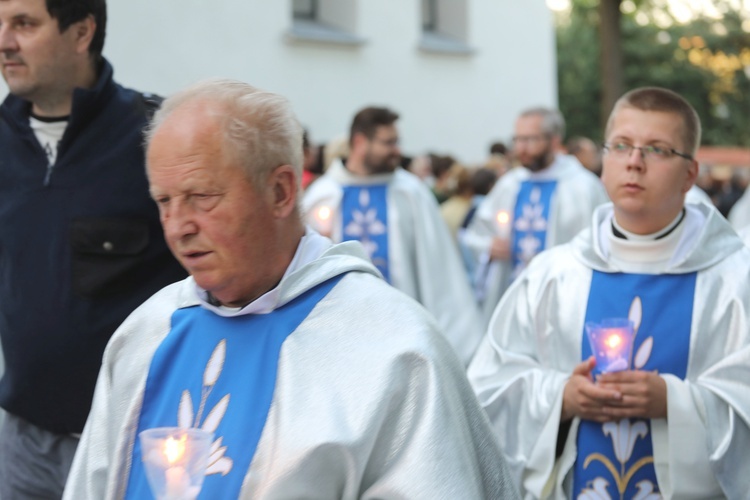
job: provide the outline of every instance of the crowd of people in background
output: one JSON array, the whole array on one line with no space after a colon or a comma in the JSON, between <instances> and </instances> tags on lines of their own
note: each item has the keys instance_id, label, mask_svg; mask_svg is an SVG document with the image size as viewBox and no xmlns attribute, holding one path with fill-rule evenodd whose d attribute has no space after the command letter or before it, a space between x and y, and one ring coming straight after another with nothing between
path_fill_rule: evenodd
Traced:
<instances>
[{"instance_id":1,"label":"crowd of people in background","mask_svg":"<svg viewBox=\"0 0 750 500\"><path fill-rule=\"evenodd\" d=\"M318 146L302 128L287 98L232 79L199 82L165 99L125 88L113 80L113 67L102 55L106 20L105 0L0 0L0 63L10 93L0 107L0 331L5 365L0 387L0 498L78 499L207 498L476 499L745 498L750 490L750 391L750 193L742 176L707 177L696 160L702 132L700 118L685 98L665 88L632 89L618 100L608 119L602 146L585 137L566 138L565 119L557 109L535 107L519 111L508 146L496 141L482 165L466 166L448 154L402 155L396 110L368 105L354 113L347 136ZM154 431L164 434L152 449Z\"/></svg>"}]
</instances>

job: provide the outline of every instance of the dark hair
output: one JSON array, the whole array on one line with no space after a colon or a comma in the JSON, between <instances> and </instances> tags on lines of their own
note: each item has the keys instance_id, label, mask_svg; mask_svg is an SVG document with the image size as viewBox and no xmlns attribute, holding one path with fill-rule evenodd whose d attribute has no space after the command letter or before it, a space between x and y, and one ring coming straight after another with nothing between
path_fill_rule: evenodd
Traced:
<instances>
[{"instance_id":1,"label":"dark hair","mask_svg":"<svg viewBox=\"0 0 750 500\"><path fill-rule=\"evenodd\" d=\"M508 150L505 144L501 142L495 142L491 144L490 149L490 154L494 154L506 156L508 152Z\"/></svg>"},{"instance_id":2,"label":"dark hair","mask_svg":"<svg viewBox=\"0 0 750 500\"><path fill-rule=\"evenodd\" d=\"M302 144L303 150L308 150L311 146L309 139L309 135L307 129L303 128Z\"/></svg>"},{"instance_id":3,"label":"dark hair","mask_svg":"<svg viewBox=\"0 0 750 500\"><path fill-rule=\"evenodd\" d=\"M89 53L96 63L100 61L105 39L107 15L106 8L106 0L46 0L46 6L50 16L58 21L59 30L61 33L66 31L71 25L84 19L88 16L92 15L96 24L95 32L89 47Z\"/></svg>"},{"instance_id":4,"label":"dark hair","mask_svg":"<svg viewBox=\"0 0 750 500\"><path fill-rule=\"evenodd\" d=\"M454 158L448 155L443 156L439 155L431 154L429 156L430 158L432 174L437 179L441 178L448 173L456 162Z\"/></svg>"},{"instance_id":5,"label":"dark hair","mask_svg":"<svg viewBox=\"0 0 750 500\"><path fill-rule=\"evenodd\" d=\"M350 130L349 143L351 146L354 135L360 133L364 135L370 140L374 137L377 127L384 126L390 126L399 118L398 114L384 107L367 107L358 112L354 118Z\"/></svg>"},{"instance_id":6,"label":"dark hair","mask_svg":"<svg viewBox=\"0 0 750 500\"><path fill-rule=\"evenodd\" d=\"M597 147L595 143L590 139L586 137L582 136L575 136L567 141L566 145L566 149L569 154L575 154L582 150L587 142L592 144Z\"/></svg>"},{"instance_id":7,"label":"dark hair","mask_svg":"<svg viewBox=\"0 0 750 500\"><path fill-rule=\"evenodd\" d=\"M486 195L490 192L498 177L496 172L487 168L479 168L474 173L471 179L471 186L474 194L481 195Z\"/></svg>"}]
</instances>

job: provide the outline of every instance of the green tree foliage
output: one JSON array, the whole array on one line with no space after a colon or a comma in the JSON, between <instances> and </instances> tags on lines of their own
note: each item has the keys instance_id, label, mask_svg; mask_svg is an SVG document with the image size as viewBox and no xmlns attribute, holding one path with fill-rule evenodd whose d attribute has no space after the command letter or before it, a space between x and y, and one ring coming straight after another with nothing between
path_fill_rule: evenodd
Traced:
<instances>
[{"instance_id":1,"label":"green tree foliage","mask_svg":"<svg viewBox=\"0 0 750 500\"><path fill-rule=\"evenodd\" d=\"M699 18L687 24L680 24L669 18L666 9L658 9L656 0L641 2L636 9L622 15L622 46L624 63L623 80L626 89L650 85L666 87L679 93L691 102L700 115L704 129L703 143L707 145L733 145L750 147L750 34L742 29L743 17L726 2L716 2L725 14L722 20ZM560 106L568 123L568 135L585 135L601 141L604 133L600 122L602 88L597 0L575 0L570 15L559 16L557 32Z\"/></svg>"}]
</instances>

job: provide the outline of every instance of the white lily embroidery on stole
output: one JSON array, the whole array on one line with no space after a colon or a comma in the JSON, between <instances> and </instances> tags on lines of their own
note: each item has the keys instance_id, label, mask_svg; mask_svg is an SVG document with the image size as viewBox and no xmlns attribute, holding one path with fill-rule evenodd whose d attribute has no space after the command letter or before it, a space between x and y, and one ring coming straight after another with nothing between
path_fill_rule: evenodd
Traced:
<instances>
[{"instance_id":1,"label":"white lily embroidery on stole","mask_svg":"<svg viewBox=\"0 0 750 500\"><path fill-rule=\"evenodd\" d=\"M631 458L636 441L640 438L647 438L649 433L648 427L643 420L633 421L623 419L617 422L608 422L602 425L602 432L611 438L616 458L619 463L619 467L615 466L609 458L599 453L594 453L588 456L583 464L585 469L592 461L600 461L609 471L615 479L620 498L624 498L625 492L634 474L644 466L653 462L653 456L642 457L626 470L626 464ZM577 500L612 500L607 490L609 483L605 478L597 477L591 483L590 488L586 488L577 496ZM662 498L660 494L654 491L655 486L650 480L643 480L636 483L637 493L632 499L637 500L658 500ZM635 369L642 369L650 358L654 341L650 335L641 345L633 359L633 365ZM628 318L633 324L635 337L638 332L642 318L642 303L640 297L636 296L631 303Z\"/></svg>"},{"instance_id":2,"label":"white lily embroidery on stole","mask_svg":"<svg viewBox=\"0 0 750 500\"><path fill-rule=\"evenodd\" d=\"M188 390L183 390L178 410L178 427L187 428L193 427L198 428L205 408L206 402L223 369L226 356L226 340L222 339L215 348L206 366L203 377L203 384L200 403L197 414L194 414L194 410L192 396ZM206 475L219 474L224 476L232 470L233 460L225 455L227 447L222 445L223 437L218 437L212 444ZM200 428L209 432L215 433L218 426L225 415L230 399L230 394L226 394L209 412Z\"/></svg>"}]
</instances>

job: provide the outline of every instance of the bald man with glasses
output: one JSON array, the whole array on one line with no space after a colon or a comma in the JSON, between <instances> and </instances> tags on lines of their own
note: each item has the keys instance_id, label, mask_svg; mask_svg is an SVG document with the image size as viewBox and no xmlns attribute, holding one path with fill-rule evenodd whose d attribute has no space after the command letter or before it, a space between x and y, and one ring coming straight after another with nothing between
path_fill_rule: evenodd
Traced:
<instances>
[{"instance_id":1,"label":"bald man with glasses","mask_svg":"<svg viewBox=\"0 0 750 500\"><path fill-rule=\"evenodd\" d=\"M497 308L487 336L469 368L469 378L494 427L524 498L744 498L750 490L750 463L745 458L750 439L750 402L746 396L750 370L750 252L719 212L706 205L684 203L699 169L694 157L701 139L700 121L694 109L681 96L662 88L640 88L627 93L617 102L607 125L602 181L612 202L596 209L591 225L571 242L539 255L513 284ZM619 366L605 364L602 356L618 344L599 345L587 338L586 330L597 324L613 324L615 318L633 333L631 354L623 357Z\"/></svg>"}]
</instances>

